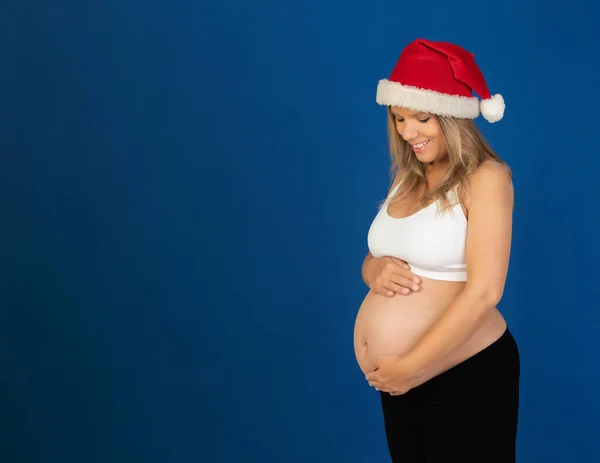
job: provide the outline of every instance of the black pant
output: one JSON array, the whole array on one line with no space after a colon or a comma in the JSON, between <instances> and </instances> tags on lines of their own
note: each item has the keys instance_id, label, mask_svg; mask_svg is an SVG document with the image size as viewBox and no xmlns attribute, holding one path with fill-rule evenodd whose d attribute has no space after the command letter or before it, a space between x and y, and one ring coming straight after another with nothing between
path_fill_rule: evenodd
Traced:
<instances>
[{"instance_id":1,"label":"black pant","mask_svg":"<svg viewBox=\"0 0 600 463\"><path fill-rule=\"evenodd\" d=\"M381 391L381 396L386 436L393 463L439 463L443 462L480 463L510 463L516 461L515 452L519 399L520 358L517 344L508 328L501 338L474 356L402 395L396 396Z\"/></svg>"}]
</instances>

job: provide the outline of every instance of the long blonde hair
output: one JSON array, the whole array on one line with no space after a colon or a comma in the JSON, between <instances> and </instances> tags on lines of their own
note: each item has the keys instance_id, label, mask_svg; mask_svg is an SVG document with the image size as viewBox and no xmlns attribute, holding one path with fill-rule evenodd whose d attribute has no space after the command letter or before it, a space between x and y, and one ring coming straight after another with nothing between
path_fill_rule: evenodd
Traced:
<instances>
[{"instance_id":1,"label":"long blonde hair","mask_svg":"<svg viewBox=\"0 0 600 463\"><path fill-rule=\"evenodd\" d=\"M390 202L394 202L421 195L421 207L440 200L442 210L452 205L446 195L458 185L461 199L467 191L469 178L483 162L491 160L501 164L506 168L508 176L512 177L509 166L494 152L473 120L449 117L437 116L445 141L448 160L449 164L448 171L435 188L429 190L426 176L427 166L417 159L410 145L402 139L397 130L395 116L388 105L388 121L387 128L391 161L390 174L394 184L403 183Z\"/></svg>"}]
</instances>

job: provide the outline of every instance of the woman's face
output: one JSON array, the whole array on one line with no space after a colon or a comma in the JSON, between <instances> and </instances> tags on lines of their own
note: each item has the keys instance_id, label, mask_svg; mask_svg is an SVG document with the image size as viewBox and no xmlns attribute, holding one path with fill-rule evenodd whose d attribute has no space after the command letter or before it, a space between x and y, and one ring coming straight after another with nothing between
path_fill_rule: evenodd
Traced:
<instances>
[{"instance_id":1,"label":"woman's face","mask_svg":"<svg viewBox=\"0 0 600 463\"><path fill-rule=\"evenodd\" d=\"M423 163L431 163L442 160L446 155L445 143L442 131L438 120L436 116L431 114L398 107L392 107L391 110L396 122L396 128L399 134L406 142L410 144L418 160Z\"/></svg>"}]
</instances>

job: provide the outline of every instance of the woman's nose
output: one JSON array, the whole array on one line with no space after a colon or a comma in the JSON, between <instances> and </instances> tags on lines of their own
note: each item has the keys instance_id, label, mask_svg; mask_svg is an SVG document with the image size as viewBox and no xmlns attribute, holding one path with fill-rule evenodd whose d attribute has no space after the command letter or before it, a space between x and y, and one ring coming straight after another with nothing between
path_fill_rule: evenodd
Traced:
<instances>
[{"instance_id":1,"label":"woman's nose","mask_svg":"<svg viewBox=\"0 0 600 463\"><path fill-rule=\"evenodd\" d=\"M406 124L400 134L405 141L409 142L412 140L416 139L418 135L418 132L415 127L409 124Z\"/></svg>"}]
</instances>

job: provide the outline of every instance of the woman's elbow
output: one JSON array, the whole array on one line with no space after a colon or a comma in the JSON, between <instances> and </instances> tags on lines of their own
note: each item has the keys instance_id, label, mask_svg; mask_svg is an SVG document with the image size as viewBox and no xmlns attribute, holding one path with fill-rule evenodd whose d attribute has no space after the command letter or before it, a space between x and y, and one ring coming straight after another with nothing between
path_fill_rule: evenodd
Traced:
<instances>
[{"instance_id":1,"label":"woman's elbow","mask_svg":"<svg viewBox=\"0 0 600 463\"><path fill-rule=\"evenodd\" d=\"M476 299L483 309L491 309L496 307L502 299L504 291L504 285L496 285L486 284L484 285L471 286L469 293Z\"/></svg>"},{"instance_id":2,"label":"woman's elbow","mask_svg":"<svg viewBox=\"0 0 600 463\"><path fill-rule=\"evenodd\" d=\"M485 306L491 308L495 308L500 302L503 296L503 288L490 288L486 293L483 299Z\"/></svg>"}]
</instances>

